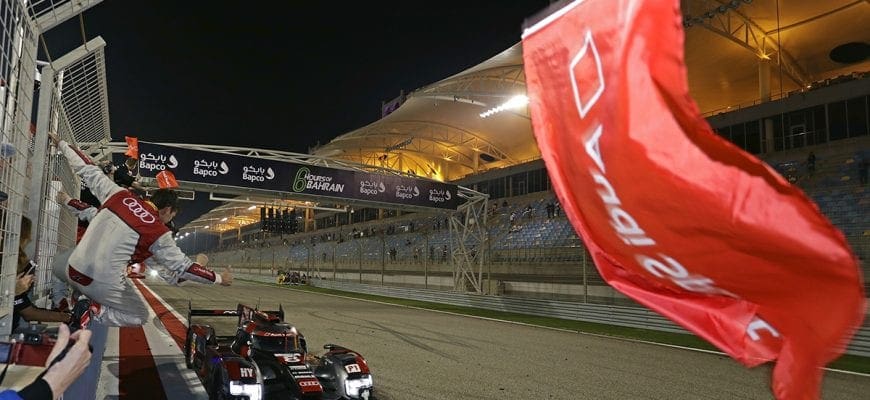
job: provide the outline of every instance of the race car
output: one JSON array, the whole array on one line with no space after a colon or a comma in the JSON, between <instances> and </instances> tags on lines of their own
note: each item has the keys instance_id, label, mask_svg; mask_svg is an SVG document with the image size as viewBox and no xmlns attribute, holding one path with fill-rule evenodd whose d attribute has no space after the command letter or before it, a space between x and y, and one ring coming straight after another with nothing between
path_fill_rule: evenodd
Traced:
<instances>
[{"instance_id":1,"label":"race car","mask_svg":"<svg viewBox=\"0 0 870 400\"><path fill-rule=\"evenodd\" d=\"M295 271L294 272L286 273L282 271L279 271L276 281L279 284L287 284L294 285L307 284L307 277Z\"/></svg>"},{"instance_id":2,"label":"race car","mask_svg":"<svg viewBox=\"0 0 870 400\"><path fill-rule=\"evenodd\" d=\"M324 345L326 352L319 356L309 353L304 336L293 326L285 322L283 307L276 311L265 311L239 304L236 310L206 310L189 308L187 337L185 343L185 356L187 367L195 370L211 399L258 400L284 399L307 400L372 399L373 385L371 373L365 360L360 354L344 347L332 344ZM238 322L235 335L219 336L211 325L194 323L192 319L198 317L236 317Z\"/></svg>"}]
</instances>

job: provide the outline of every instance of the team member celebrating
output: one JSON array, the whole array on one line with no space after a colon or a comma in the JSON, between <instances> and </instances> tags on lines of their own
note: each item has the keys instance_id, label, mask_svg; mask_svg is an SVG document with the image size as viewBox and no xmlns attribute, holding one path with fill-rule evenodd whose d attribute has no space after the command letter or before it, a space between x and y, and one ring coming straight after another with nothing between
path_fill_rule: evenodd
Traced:
<instances>
[{"instance_id":1,"label":"team member celebrating","mask_svg":"<svg viewBox=\"0 0 870 400\"><path fill-rule=\"evenodd\" d=\"M79 243L69 256L68 264L55 262L55 275L66 280L75 288L92 300L91 318L107 326L138 326L143 324L148 316L147 309L130 282L124 278L127 265L137 262L145 262L151 265L160 264L176 281L183 280L228 286L233 282L232 274L228 269L219 274L189 259L176 245L166 224L174 218L178 211L178 196L173 190L159 189L151 197L150 201L142 200L132 192L117 185L76 148L61 140L54 134L50 134L50 138L68 160L71 167L87 184L93 193L101 202L103 208L93 217L87 230Z\"/></svg>"}]
</instances>

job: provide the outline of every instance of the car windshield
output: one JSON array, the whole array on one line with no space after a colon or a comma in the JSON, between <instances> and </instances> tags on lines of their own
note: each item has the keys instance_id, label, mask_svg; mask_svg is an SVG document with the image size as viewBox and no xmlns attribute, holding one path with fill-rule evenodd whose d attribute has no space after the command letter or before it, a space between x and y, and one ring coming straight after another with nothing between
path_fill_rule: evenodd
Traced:
<instances>
[{"instance_id":1,"label":"car windshield","mask_svg":"<svg viewBox=\"0 0 870 400\"><path fill-rule=\"evenodd\" d=\"M253 335L252 340L252 347L257 350L274 353L284 353L298 351L296 344L295 336L290 335L286 336L267 336Z\"/></svg>"}]
</instances>

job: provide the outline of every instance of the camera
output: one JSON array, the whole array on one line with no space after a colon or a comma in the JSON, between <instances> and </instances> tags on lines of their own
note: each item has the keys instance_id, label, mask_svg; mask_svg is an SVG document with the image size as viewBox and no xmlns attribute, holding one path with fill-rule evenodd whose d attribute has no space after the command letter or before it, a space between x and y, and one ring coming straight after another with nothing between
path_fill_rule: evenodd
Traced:
<instances>
[{"instance_id":1,"label":"camera","mask_svg":"<svg viewBox=\"0 0 870 400\"><path fill-rule=\"evenodd\" d=\"M28 261L28 265L23 275L30 275L35 274L36 269L38 266L33 260L29 260L31 261Z\"/></svg>"},{"instance_id":2,"label":"camera","mask_svg":"<svg viewBox=\"0 0 870 400\"><path fill-rule=\"evenodd\" d=\"M11 342L0 342L0 364L15 364L31 366L45 366L47 360L56 341L56 335L47 333L44 325L33 325L30 329L14 334L9 337L15 340Z\"/></svg>"}]
</instances>

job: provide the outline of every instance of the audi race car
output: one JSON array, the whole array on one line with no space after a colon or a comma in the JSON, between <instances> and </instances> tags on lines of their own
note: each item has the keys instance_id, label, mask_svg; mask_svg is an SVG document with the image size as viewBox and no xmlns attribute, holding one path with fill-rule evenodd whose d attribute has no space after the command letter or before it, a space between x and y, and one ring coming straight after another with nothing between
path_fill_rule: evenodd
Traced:
<instances>
[{"instance_id":1,"label":"audi race car","mask_svg":"<svg viewBox=\"0 0 870 400\"><path fill-rule=\"evenodd\" d=\"M309 353L304 336L293 326L285 322L283 308L279 307L279 311L265 311L239 304L236 310L215 310L189 309L187 336L184 349L187 367L195 370L206 389L211 399L256 400L286 399L291 400L321 400L372 399L373 383L370 371L364 358L358 353L337 345L328 344L323 347L327 351L319 356ZM193 317L236 317L238 322L235 335L219 336L211 325L194 323Z\"/></svg>"}]
</instances>

